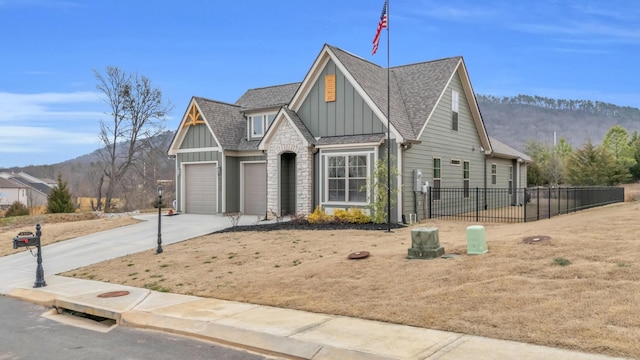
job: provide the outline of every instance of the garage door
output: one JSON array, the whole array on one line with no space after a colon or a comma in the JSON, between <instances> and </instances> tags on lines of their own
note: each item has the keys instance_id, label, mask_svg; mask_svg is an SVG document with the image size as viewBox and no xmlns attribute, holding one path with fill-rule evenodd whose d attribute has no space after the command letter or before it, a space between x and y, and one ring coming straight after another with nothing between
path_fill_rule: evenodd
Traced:
<instances>
[{"instance_id":1,"label":"garage door","mask_svg":"<svg viewBox=\"0 0 640 360\"><path fill-rule=\"evenodd\" d=\"M195 214L215 214L217 211L217 171L216 164L189 164L184 167L185 185L185 212Z\"/></svg>"},{"instance_id":2,"label":"garage door","mask_svg":"<svg viewBox=\"0 0 640 360\"><path fill-rule=\"evenodd\" d=\"M266 165L263 163L243 163L244 172L243 177L244 181L243 196L243 213L253 215L264 215L266 212L266 203L267 199L266 192Z\"/></svg>"}]
</instances>

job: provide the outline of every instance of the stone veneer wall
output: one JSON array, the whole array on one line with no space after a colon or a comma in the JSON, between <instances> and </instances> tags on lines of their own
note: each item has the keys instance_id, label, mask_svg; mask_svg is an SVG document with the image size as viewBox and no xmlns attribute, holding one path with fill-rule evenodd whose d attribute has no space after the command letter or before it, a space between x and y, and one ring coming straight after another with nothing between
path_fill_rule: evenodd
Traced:
<instances>
[{"instance_id":1,"label":"stone veneer wall","mask_svg":"<svg viewBox=\"0 0 640 360\"><path fill-rule=\"evenodd\" d=\"M280 157L284 152L296 153L296 214L308 214L312 212L313 194L313 188L312 184L313 178L313 154L310 148L304 145L304 141L289 121L285 120L280 123L275 133L267 146L267 208L268 212L274 211L280 214L280 203L279 190L280 176L279 171Z\"/></svg>"}]
</instances>

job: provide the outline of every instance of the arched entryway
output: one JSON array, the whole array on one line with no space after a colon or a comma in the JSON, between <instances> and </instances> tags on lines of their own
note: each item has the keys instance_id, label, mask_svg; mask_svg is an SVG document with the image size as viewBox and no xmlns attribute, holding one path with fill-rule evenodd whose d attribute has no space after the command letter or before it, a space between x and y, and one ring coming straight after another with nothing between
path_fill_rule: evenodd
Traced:
<instances>
[{"instance_id":1,"label":"arched entryway","mask_svg":"<svg viewBox=\"0 0 640 360\"><path fill-rule=\"evenodd\" d=\"M280 155L280 215L292 215L296 214L296 153L287 152Z\"/></svg>"}]
</instances>

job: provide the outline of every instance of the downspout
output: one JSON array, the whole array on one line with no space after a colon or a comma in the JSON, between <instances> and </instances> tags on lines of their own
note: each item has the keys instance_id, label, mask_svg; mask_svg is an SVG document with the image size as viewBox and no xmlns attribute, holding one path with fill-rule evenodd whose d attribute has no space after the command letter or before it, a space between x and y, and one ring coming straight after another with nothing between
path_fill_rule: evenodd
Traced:
<instances>
[{"instance_id":1,"label":"downspout","mask_svg":"<svg viewBox=\"0 0 640 360\"><path fill-rule=\"evenodd\" d=\"M487 210L488 206L487 201L487 161L488 155L485 153L483 148L481 148L484 154L484 210Z\"/></svg>"}]
</instances>

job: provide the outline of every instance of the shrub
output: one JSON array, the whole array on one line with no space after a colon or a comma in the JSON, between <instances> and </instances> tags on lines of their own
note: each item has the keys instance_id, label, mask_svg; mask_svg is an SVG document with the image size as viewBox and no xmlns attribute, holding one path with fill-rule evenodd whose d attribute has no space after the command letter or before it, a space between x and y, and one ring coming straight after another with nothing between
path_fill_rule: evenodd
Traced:
<instances>
[{"instance_id":1,"label":"shrub","mask_svg":"<svg viewBox=\"0 0 640 360\"><path fill-rule=\"evenodd\" d=\"M314 224L319 224L331 222L332 218L332 217L325 212L322 208L321 206L317 206L314 211L313 213L309 214L307 218L309 223Z\"/></svg>"},{"instance_id":2,"label":"shrub","mask_svg":"<svg viewBox=\"0 0 640 360\"><path fill-rule=\"evenodd\" d=\"M23 204L18 201L15 201L7 211L5 214L5 217L20 216L29 215L29 211L27 207Z\"/></svg>"},{"instance_id":3,"label":"shrub","mask_svg":"<svg viewBox=\"0 0 640 360\"><path fill-rule=\"evenodd\" d=\"M371 217L363 213L361 209L357 208L350 208L348 212L349 216L349 222L352 223L362 224L371 222Z\"/></svg>"},{"instance_id":4,"label":"shrub","mask_svg":"<svg viewBox=\"0 0 640 360\"><path fill-rule=\"evenodd\" d=\"M371 218L367 215L362 212L360 208L350 208L349 210L339 209L334 209L334 217L337 222L348 223L354 223L358 224L367 223L371 222Z\"/></svg>"}]
</instances>

